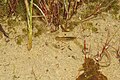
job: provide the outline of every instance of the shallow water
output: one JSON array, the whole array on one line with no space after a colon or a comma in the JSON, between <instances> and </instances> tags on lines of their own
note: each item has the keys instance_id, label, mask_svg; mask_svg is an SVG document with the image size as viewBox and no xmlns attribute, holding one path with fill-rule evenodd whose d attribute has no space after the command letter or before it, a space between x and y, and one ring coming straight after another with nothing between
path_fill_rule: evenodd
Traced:
<instances>
[{"instance_id":1,"label":"shallow water","mask_svg":"<svg viewBox=\"0 0 120 80\"><path fill-rule=\"evenodd\" d=\"M78 73L80 73L79 75L83 73L82 71L78 71L82 68L81 67L84 62L84 55L82 52L82 50L84 46L84 38L86 41L86 45L89 50L90 57L92 57L98 53L98 51L101 52L104 44L106 40L111 38L115 32L120 26L120 21L115 19L109 14L105 13L103 17L99 16L98 17L87 22L76 26L74 25L75 28L72 31L68 32L62 32L61 27L58 31L51 33L50 34L50 30L47 29L43 23L36 19L34 22L35 23L33 29L33 43L32 48L29 52L27 49L27 33L25 30L27 29L27 25L26 21L23 21L21 17L17 17L13 16L9 21L5 15L4 18L0 18L0 23L5 31L9 34L9 38L6 38L1 32L0 37L0 80L74 80L78 77ZM120 44L119 45L120 37L120 30L119 30L112 39L110 43L111 46L108 50L110 57L111 62L110 66L106 67L100 67L100 72L108 78L108 80L120 80L120 63L116 57L116 53L114 49L111 47L113 47L117 48ZM107 59L103 57L103 61ZM88 25L92 23L93 23L92 26ZM66 38L60 38L62 37L68 37ZM37 31L42 31L38 33L37 32ZM13 24L9 25L11 24L9 23L15 23ZM78 13L77 16L79 16ZM77 20L79 20L78 17Z\"/></svg>"}]
</instances>

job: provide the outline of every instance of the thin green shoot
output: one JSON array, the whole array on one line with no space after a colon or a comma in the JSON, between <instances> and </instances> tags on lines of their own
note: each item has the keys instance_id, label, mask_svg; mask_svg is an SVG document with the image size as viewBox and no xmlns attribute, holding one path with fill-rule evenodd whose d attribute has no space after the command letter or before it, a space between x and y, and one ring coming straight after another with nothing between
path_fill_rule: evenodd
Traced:
<instances>
[{"instance_id":1,"label":"thin green shoot","mask_svg":"<svg viewBox=\"0 0 120 80\"><path fill-rule=\"evenodd\" d=\"M31 50L32 46L32 12L33 4L33 0L30 1L30 7L27 0L25 0L25 4L27 13L27 17L28 31L28 50Z\"/></svg>"}]
</instances>

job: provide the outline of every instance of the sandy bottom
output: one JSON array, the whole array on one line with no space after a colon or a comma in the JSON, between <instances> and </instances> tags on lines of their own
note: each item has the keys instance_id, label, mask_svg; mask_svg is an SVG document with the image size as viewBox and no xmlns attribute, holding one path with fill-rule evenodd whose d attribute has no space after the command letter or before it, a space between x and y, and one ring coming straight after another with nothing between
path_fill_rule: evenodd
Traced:
<instances>
[{"instance_id":1,"label":"sandy bottom","mask_svg":"<svg viewBox=\"0 0 120 80\"><path fill-rule=\"evenodd\" d=\"M17 31L17 33L16 34L12 33L10 34L10 38L11 38L9 42L6 42L7 39L4 36L0 41L0 80L75 80L78 75L79 71L78 71L84 62L84 56L82 52L82 50L84 42L84 37L82 36L86 36L85 40L86 38L87 47L90 48L90 53L92 56L96 54L97 54L98 51L101 51L101 49L107 38L110 38L120 26L120 21L115 20L110 17L110 15L109 15L104 19L100 19L91 21L95 24L92 25L97 28L99 32L95 33L90 30L88 30L82 31L81 25L75 27L73 31L69 32L63 32L60 30L56 32L52 33L45 32L43 33L38 37L33 37L33 46L30 52L27 49L27 36L25 36L23 41L21 45L17 45L16 42L16 36L19 35L23 35L22 30L23 27L27 28L26 27L25 22L21 22L19 26L15 27ZM108 49L111 58L111 62L110 66L106 67L101 67L100 71L109 79L107 80L120 80L120 64L117 58L116 57L115 51L111 48ZM116 34L115 36L109 44L117 48L119 44L118 43L120 39L120 29ZM68 36L75 37L78 39L68 41L64 40L55 40L56 35L57 36ZM7 24L3 24L3 26L7 26ZM107 36L108 32L109 30L109 37Z\"/></svg>"}]
</instances>

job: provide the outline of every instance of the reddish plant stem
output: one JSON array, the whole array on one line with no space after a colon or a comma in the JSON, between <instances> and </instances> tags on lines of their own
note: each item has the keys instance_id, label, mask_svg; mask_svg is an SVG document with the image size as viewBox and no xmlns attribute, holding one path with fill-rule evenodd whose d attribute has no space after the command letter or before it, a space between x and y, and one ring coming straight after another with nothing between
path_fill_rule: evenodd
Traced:
<instances>
[{"instance_id":1,"label":"reddish plant stem","mask_svg":"<svg viewBox=\"0 0 120 80\"><path fill-rule=\"evenodd\" d=\"M18 3L18 0L9 0L8 5L9 3L9 14L13 14L15 11L16 7Z\"/></svg>"}]
</instances>

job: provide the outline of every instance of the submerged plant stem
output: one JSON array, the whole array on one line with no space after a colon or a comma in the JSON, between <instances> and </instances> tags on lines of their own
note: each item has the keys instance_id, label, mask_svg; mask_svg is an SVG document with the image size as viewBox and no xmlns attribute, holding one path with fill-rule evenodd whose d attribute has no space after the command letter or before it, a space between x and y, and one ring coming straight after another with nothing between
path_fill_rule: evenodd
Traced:
<instances>
[{"instance_id":1,"label":"submerged plant stem","mask_svg":"<svg viewBox=\"0 0 120 80\"><path fill-rule=\"evenodd\" d=\"M28 2L29 1L25 0L26 9L27 13L27 17L28 29L28 50L31 50L32 46L32 10L33 4L33 0L30 1L30 9L29 6Z\"/></svg>"}]
</instances>

